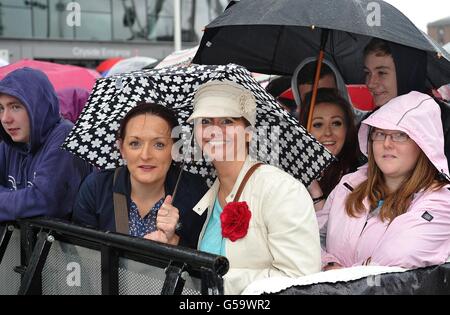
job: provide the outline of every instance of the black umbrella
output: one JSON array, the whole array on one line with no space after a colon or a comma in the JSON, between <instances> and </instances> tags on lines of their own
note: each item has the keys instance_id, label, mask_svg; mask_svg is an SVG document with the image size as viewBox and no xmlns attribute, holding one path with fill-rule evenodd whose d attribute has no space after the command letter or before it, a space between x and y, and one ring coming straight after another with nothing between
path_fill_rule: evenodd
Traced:
<instances>
[{"instance_id":1,"label":"black umbrella","mask_svg":"<svg viewBox=\"0 0 450 315\"><path fill-rule=\"evenodd\" d=\"M450 55L437 45L398 10L384 1L362 0L241 0L230 7L206 27L201 43L193 62L200 64L220 64L235 63L241 65L254 72L285 75L292 74L299 63L306 58L319 55L324 30L329 30L324 48L324 57L335 64L348 84L364 83L363 64L363 50L370 40L375 37L421 50L427 51L427 75L430 85L437 88L450 82Z\"/></svg>"},{"instance_id":2,"label":"black umbrella","mask_svg":"<svg viewBox=\"0 0 450 315\"><path fill-rule=\"evenodd\" d=\"M97 80L90 98L75 126L63 144L63 148L82 158L101 169L114 168L123 164L119 151L115 143L120 121L128 111L142 101L151 101L170 107L177 113L179 121L185 133L185 139L191 139L192 124L188 124L186 120L192 112L192 100L195 92L200 85L211 80L230 80L242 85L254 93L257 105L256 129L250 149L251 153L261 161L280 167L307 185L321 174L333 159L332 155L285 111L279 107L274 98L253 78L251 73L244 68L236 65L218 66L195 65L188 67L172 67L139 71ZM214 176L211 165L204 159L192 160L186 151L178 157L186 162L183 168L192 173L201 175L211 180ZM180 147L188 147L190 141L186 140L185 143L176 143Z\"/></svg>"}]
</instances>

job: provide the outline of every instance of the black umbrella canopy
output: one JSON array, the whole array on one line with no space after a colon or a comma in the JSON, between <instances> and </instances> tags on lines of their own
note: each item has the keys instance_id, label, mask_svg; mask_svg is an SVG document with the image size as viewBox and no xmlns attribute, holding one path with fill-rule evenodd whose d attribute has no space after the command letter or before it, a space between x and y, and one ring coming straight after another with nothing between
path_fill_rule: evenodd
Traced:
<instances>
[{"instance_id":1,"label":"black umbrella canopy","mask_svg":"<svg viewBox=\"0 0 450 315\"><path fill-rule=\"evenodd\" d=\"M250 148L251 154L259 160L278 167L291 174L306 185L310 184L313 179L318 177L333 159L332 155L285 111L279 107L274 98L253 78L251 73L244 68L236 65L216 66L193 65L189 67L171 67L134 72L98 80L88 101L74 128L64 142L62 147L101 169L114 168L123 164L116 142L116 136L121 120L131 108L144 101L158 103L174 110L184 133L184 139L190 139L193 125L186 122L193 110L192 102L195 92L200 85L211 80L230 80L242 85L254 93L257 104L256 128ZM174 158L186 161L185 170L202 176L210 180L215 176L211 164L200 156L200 159L191 159L191 155L185 152ZM187 140L176 143L176 147L190 146Z\"/></svg>"},{"instance_id":2,"label":"black umbrella canopy","mask_svg":"<svg viewBox=\"0 0 450 315\"><path fill-rule=\"evenodd\" d=\"M363 65L363 50L373 36L379 38L428 52L427 75L433 87L439 87L450 82L450 55L437 45L396 8L383 1L357 0L257 0L242 0L230 7L206 27L201 43L193 62L200 64L218 64L235 63L241 65L254 72L277 74L292 74L299 63L307 57L317 56L320 48L322 29L330 29L324 57L334 62L342 74L346 82L352 84L364 82Z\"/></svg>"}]
</instances>

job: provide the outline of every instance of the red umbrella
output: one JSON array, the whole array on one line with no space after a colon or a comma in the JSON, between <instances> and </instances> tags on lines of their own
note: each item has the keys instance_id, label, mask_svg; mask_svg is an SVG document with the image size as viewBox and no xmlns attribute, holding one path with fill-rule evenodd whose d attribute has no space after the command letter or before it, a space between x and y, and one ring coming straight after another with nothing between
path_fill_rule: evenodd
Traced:
<instances>
[{"instance_id":1,"label":"red umbrella","mask_svg":"<svg viewBox=\"0 0 450 315\"><path fill-rule=\"evenodd\" d=\"M0 68L0 79L2 79L9 73L17 69L25 67L41 70L46 74L56 90L59 90L65 88L83 88L91 91L95 83L96 79L100 77L100 75L89 69L81 67L33 60L24 59L14 63Z\"/></svg>"},{"instance_id":2,"label":"red umbrella","mask_svg":"<svg viewBox=\"0 0 450 315\"><path fill-rule=\"evenodd\" d=\"M110 58L103 61L96 67L96 70L100 73L102 73L109 70L117 63L122 60L124 59L120 57L116 57L118 58Z\"/></svg>"},{"instance_id":3,"label":"red umbrella","mask_svg":"<svg viewBox=\"0 0 450 315\"><path fill-rule=\"evenodd\" d=\"M369 111L374 109L374 105L373 98L366 86L362 85L355 84L353 85L347 85L347 89L353 106L361 110ZM291 100L294 100L294 96L291 87L279 95L279 98Z\"/></svg>"},{"instance_id":4,"label":"red umbrella","mask_svg":"<svg viewBox=\"0 0 450 315\"><path fill-rule=\"evenodd\" d=\"M350 96L352 102L355 107L361 110L370 111L375 110L375 106L372 95L365 85L360 85L354 84L356 85L347 85L348 92Z\"/></svg>"}]
</instances>

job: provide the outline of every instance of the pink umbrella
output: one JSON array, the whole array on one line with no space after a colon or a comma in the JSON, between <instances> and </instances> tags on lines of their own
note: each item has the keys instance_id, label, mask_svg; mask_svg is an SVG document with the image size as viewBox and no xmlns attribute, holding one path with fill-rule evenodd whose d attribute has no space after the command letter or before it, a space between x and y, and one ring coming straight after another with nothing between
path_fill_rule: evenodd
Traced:
<instances>
[{"instance_id":1,"label":"pink umbrella","mask_svg":"<svg viewBox=\"0 0 450 315\"><path fill-rule=\"evenodd\" d=\"M25 67L41 70L46 74L56 90L59 90L65 88L83 88L91 91L95 83L96 79L100 77L98 73L86 68L76 66L45 62L27 59L23 59L15 63L0 68L0 79L2 79L9 73L17 69Z\"/></svg>"}]
</instances>

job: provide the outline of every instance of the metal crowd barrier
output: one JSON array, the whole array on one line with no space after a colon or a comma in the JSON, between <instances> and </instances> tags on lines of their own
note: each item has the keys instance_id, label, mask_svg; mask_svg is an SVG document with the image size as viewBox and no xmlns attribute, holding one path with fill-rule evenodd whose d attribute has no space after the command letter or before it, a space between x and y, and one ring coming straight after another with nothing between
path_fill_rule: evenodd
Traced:
<instances>
[{"instance_id":1,"label":"metal crowd barrier","mask_svg":"<svg viewBox=\"0 0 450 315\"><path fill-rule=\"evenodd\" d=\"M10 224L0 224L0 295L30 295L74 294L81 295L132 295L136 294L187 295L220 295L224 293L222 276L229 270L228 260L224 257L175 246L168 245L114 233L106 233L82 227L54 219L39 219L20 220Z\"/></svg>"},{"instance_id":2,"label":"metal crowd barrier","mask_svg":"<svg viewBox=\"0 0 450 315\"><path fill-rule=\"evenodd\" d=\"M0 225L0 295L16 294L19 290L21 278L19 273L13 271L15 267L21 265L20 233L18 230L14 230L14 226L10 225Z\"/></svg>"}]
</instances>

